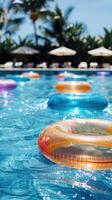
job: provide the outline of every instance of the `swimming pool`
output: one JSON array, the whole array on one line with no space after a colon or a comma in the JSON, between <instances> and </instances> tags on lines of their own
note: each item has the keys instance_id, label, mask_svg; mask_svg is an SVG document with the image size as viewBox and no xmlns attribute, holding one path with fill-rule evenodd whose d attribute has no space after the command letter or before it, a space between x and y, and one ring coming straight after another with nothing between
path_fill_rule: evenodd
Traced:
<instances>
[{"instance_id":1,"label":"swimming pool","mask_svg":"<svg viewBox=\"0 0 112 200\"><path fill-rule=\"evenodd\" d=\"M88 79L93 88L92 93L104 95L107 99L110 105L103 111L91 111L84 109L75 108L74 110L63 111L53 110L47 107L48 100L55 92L54 86L58 81L56 75L45 75L44 72L39 80L33 80L23 83L19 83L17 88L9 93L0 94L0 113L1 111L0 120L0 200L59 200L63 199L68 200L74 199L79 200L98 200L101 198L105 200L110 200L112 196L112 170L98 171L89 171L73 169L61 166L53 163L43 157L36 144L39 135L46 126L52 123L63 119L80 118L94 118L112 120L112 76L105 77L93 76L89 76Z\"/></svg>"}]
</instances>

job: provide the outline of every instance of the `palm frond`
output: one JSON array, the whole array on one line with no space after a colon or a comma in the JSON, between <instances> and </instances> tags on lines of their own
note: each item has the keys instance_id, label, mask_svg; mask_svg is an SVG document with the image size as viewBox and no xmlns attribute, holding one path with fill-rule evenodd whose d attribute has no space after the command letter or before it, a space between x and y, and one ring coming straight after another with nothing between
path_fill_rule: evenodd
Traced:
<instances>
[{"instance_id":1,"label":"palm frond","mask_svg":"<svg viewBox=\"0 0 112 200\"><path fill-rule=\"evenodd\" d=\"M70 16L70 15L74 9L74 8L75 7L71 6L67 8L65 12L65 15L64 16L67 21L68 19Z\"/></svg>"}]
</instances>

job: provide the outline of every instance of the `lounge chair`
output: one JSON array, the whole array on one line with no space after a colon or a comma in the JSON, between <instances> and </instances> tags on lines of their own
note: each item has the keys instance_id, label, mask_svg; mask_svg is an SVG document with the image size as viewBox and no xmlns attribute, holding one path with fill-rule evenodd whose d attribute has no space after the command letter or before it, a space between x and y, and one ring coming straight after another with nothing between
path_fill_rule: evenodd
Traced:
<instances>
[{"instance_id":1,"label":"lounge chair","mask_svg":"<svg viewBox=\"0 0 112 200\"><path fill-rule=\"evenodd\" d=\"M86 62L80 62L80 64L78 66L79 69L87 69L87 67L88 67Z\"/></svg>"},{"instance_id":2,"label":"lounge chair","mask_svg":"<svg viewBox=\"0 0 112 200\"><path fill-rule=\"evenodd\" d=\"M7 62L1 66L3 67L1 68L13 68L13 62L11 61Z\"/></svg>"},{"instance_id":3,"label":"lounge chair","mask_svg":"<svg viewBox=\"0 0 112 200\"><path fill-rule=\"evenodd\" d=\"M98 67L98 63L96 62L90 62L90 68L92 69L96 69Z\"/></svg>"}]
</instances>

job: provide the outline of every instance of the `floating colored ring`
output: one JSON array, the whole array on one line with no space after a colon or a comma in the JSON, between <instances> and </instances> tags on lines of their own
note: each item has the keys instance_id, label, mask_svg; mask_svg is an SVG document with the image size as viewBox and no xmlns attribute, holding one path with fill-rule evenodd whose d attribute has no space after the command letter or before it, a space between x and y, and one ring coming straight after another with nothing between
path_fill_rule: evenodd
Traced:
<instances>
[{"instance_id":1,"label":"floating colored ring","mask_svg":"<svg viewBox=\"0 0 112 200\"><path fill-rule=\"evenodd\" d=\"M89 92L91 88L90 84L86 82L77 82L71 81L67 81L65 82L59 82L56 86L56 88L57 92L64 93L82 93Z\"/></svg>"},{"instance_id":2,"label":"floating colored ring","mask_svg":"<svg viewBox=\"0 0 112 200\"><path fill-rule=\"evenodd\" d=\"M40 78L40 74L35 72L29 72L27 73L23 73L22 76L28 77L32 79L35 79Z\"/></svg>"},{"instance_id":3,"label":"floating colored ring","mask_svg":"<svg viewBox=\"0 0 112 200\"><path fill-rule=\"evenodd\" d=\"M54 162L62 165L65 166L82 169L85 169L90 170L88 169L96 170L111 169L112 167L112 122L94 119L74 119L70 120L67 120L55 123L48 127L44 129L40 136L38 140L38 144L40 149L44 156Z\"/></svg>"},{"instance_id":4,"label":"floating colored ring","mask_svg":"<svg viewBox=\"0 0 112 200\"><path fill-rule=\"evenodd\" d=\"M53 109L60 110L68 110L73 109L77 107L82 108L89 110L101 110L105 109L108 105L108 102L106 98L102 96L98 95L86 94L77 95L73 94L56 94L52 96L51 96L48 102L48 106Z\"/></svg>"},{"instance_id":5,"label":"floating colored ring","mask_svg":"<svg viewBox=\"0 0 112 200\"><path fill-rule=\"evenodd\" d=\"M107 71L103 71L99 72L96 72L96 75L101 76L111 76L112 74L111 72Z\"/></svg>"},{"instance_id":6,"label":"floating colored ring","mask_svg":"<svg viewBox=\"0 0 112 200\"><path fill-rule=\"evenodd\" d=\"M65 73L61 73L56 76L60 79L64 79L65 77L74 76L75 74L67 72L63 72Z\"/></svg>"},{"instance_id":7,"label":"floating colored ring","mask_svg":"<svg viewBox=\"0 0 112 200\"><path fill-rule=\"evenodd\" d=\"M0 80L0 92L5 91L12 90L16 88L17 87L17 83L13 80Z\"/></svg>"},{"instance_id":8,"label":"floating colored ring","mask_svg":"<svg viewBox=\"0 0 112 200\"><path fill-rule=\"evenodd\" d=\"M15 80L17 82L25 82L30 80L30 78L20 75L7 75L6 78L9 79Z\"/></svg>"}]
</instances>

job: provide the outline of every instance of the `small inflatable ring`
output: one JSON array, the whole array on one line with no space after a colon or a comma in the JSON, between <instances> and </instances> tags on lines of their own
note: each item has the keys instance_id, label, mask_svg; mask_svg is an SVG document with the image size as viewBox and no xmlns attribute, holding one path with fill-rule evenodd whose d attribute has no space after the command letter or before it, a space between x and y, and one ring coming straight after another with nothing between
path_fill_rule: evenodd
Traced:
<instances>
[{"instance_id":1,"label":"small inflatable ring","mask_svg":"<svg viewBox=\"0 0 112 200\"><path fill-rule=\"evenodd\" d=\"M28 77L34 79L40 78L40 74L35 72L30 72L26 73L23 73L22 76Z\"/></svg>"},{"instance_id":2,"label":"small inflatable ring","mask_svg":"<svg viewBox=\"0 0 112 200\"><path fill-rule=\"evenodd\" d=\"M100 71L95 73L97 74L96 75L103 77L106 76L111 76L112 74L111 72L107 71Z\"/></svg>"},{"instance_id":3,"label":"small inflatable ring","mask_svg":"<svg viewBox=\"0 0 112 200\"><path fill-rule=\"evenodd\" d=\"M4 79L2 80L1 78L0 83L0 92L5 91L7 91L15 89L17 86L17 85L16 81L12 80Z\"/></svg>"},{"instance_id":4,"label":"small inflatable ring","mask_svg":"<svg viewBox=\"0 0 112 200\"><path fill-rule=\"evenodd\" d=\"M63 78L68 77L71 76L69 77L76 75L74 73L64 72L62 73L61 73L57 75L59 79L65 79Z\"/></svg>"},{"instance_id":5,"label":"small inflatable ring","mask_svg":"<svg viewBox=\"0 0 112 200\"><path fill-rule=\"evenodd\" d=\"M59 82L56 86L56 88L57 92L66 93L82 93L89 92L91 88L90 84L86 82L77 82L71 81L67 81L65 82Z\"/></svg>"},{"instance_id":6,"label":"small inflatable ring","mask_svg":"<svg viewBox=\"0 0 112 200\"><path fill-rule=\"evenodd\" d=\"M47 128L44 129L38 140L38 144L40 149L45 156L46 157L52 161L65 166L82 169L91 169L95 170L108 169L112 168L112 122L94 119L74 119L70 120L67 120L59 122L53 124Z\"/></svg>"}]
</instances>

